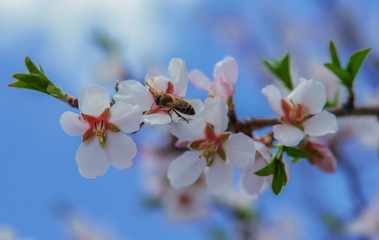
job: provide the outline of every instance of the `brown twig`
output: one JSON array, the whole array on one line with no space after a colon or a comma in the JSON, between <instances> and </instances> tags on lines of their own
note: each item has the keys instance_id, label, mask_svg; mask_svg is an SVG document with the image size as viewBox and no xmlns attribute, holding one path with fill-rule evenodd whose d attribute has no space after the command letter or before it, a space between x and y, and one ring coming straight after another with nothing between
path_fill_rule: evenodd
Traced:
<instances>
[{"instance_id":1,"label":"brown twig","mask_svg":"<svg viewBox=\"0 0 379 240\"><path fill-rule=\"evenodd\" d=\"M66 94L64 96L64 101L62 98L61 100L68 104L70 106L74 108L78 108L78 99L70 95Z\"/></svg>"}]
</instances>

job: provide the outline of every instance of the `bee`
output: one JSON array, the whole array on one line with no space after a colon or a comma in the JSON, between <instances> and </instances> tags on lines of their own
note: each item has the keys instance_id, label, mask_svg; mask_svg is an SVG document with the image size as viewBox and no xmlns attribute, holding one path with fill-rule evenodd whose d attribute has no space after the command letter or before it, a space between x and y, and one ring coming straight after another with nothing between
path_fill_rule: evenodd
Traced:
<instances>
[{"instance_id":1,"label":"bee","mask_svg":"<svg viewBox=\"0 0 379 240\"><path fill-rule=\"evenodd\" d=\"M160 109L164 110L168 110L168 113L172 121L173 121L172 115L173 111L178 117L183 119L184 120L188 123L189 123L188 119L187 119L180 114L181 113L188 115L195 115L195 110L193 106L189 103L189 99L172 95L173 94L164 93L160 93L146 82L146 85L155 92L155 103Z\"/></svg>"}]
</instances>

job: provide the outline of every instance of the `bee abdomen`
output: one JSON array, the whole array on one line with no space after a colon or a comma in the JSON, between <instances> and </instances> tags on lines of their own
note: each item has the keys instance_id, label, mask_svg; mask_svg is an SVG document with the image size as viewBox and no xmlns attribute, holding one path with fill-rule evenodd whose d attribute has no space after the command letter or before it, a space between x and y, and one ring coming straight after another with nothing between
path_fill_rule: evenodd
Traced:
<instances>
[{"instance_id":1,"label":"bee abdomen","mask_svg":"<svg viewBox=\"0 0 379 240\"><path fill-rule=\"evenodd\" d=\"M188 104L187 108L186 109L182 109L182 110L181 112L188 115L195 115L195 110L192 105Z\"/></svg>"}]
</instances>

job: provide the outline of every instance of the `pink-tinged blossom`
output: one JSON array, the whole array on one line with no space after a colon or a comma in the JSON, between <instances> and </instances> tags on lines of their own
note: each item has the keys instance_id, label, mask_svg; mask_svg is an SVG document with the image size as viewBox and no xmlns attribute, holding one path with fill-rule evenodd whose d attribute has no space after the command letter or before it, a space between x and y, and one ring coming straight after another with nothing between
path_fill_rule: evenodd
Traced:
<instances>
[{"instance_id":1,"label":"pink-tinged blossom","mask_svg":"<svg viewBox=\"0 0 379 240\"><path fill-rule=\"evenodd\" d=\"M181 141L186 141L190 142L189 147L191 150L185 152L170 164L168 172L168 177L172 185L177 188L188 186L194 183L205 170L206 174L206 183L211 193L215 194L219 194L229 189L232 184L234 174L233 165L242 171L247 167L249 162L255 162L255 148L252 139L242 133L232 134L226 131L228 123L228 118L227 116L228 108L224 100L219 97L209 98L205 101L203 118L194 120L188 124L180 122L171 126L171 133L177 137Z\"/></svg>"},{"instance_id":2,"label":"pink-tinged blossom","mask_svg":"<svg viewBox=\"0 0 379 240\"><path fill-rule=\"evenodd\" d=\"M123 102L131 104L139 105L142 109L144 113L143 119L146 124L166 124L179 121L181 118L176 115L173 111L170 116L168 110L160 109L155 102L156 97L158 94L169 94L175 97L185 97L188 83L188 75L185 63L182 59L174 58L170 61L168 68L171 78L164 76L159 76L149 77L146 81L147 85L145 86L139 82L134 80L128 80L120 82L118 86L118 92L113 97L116 102ZM199 100L184 99L192 105L195 111L195 115L189 115L180 113L184 118L189 119L195 118L199 116L203 109L203 103Z\"/></svg>"},{"instance_id":3,"label":"pink-tinged blossom","mask_svg":"<svg viewBox=\"0 0 379 240\"><path fill-rule=\"evenodd\" d=\"M262 93L267 97L270 106L274 112L280 116L281 124L274 125L273 129L275 138L281 142L281 144L288 146L295 146L303 139L305 135L314 136L322 136L330 133L334 133L338 131L337 118L332 114L322 109L326 102L326 94L325 85L318 81L312 79L310 80L300 79L300 83L287 97L283 98L279 89L273 85L269 85L262 89Z\"/></svg>"},{"instance_id":4,"label":"pink-tinged blossom","mask_svg":"<svg viewBox=\"0 0 379 240\"><path fill-rule=\"evenodd\" d=\"M233 96L234 92L234 85L237 80L238 76L238 65L234 58L230 56L226 56L223 60L219 62L215 65L213 74L214 78L214 82L211 82L208 77L207 77L200 71L196 69L190 72L189 77L192 84L199 89L203 89L209 91L209 97L213 97L218 96L223 98L227 102L229 98Z\"/></svg>"},{"instance_id":5,"label":"pink-tinged blossom","mask_svg":"<svg viewBox=\"0 0 379 240\"><path fill-rule=\"evenodd\" d=\"M337 161L333 154L329 148L321 144L314 142L308 141L307 145L304 149L312 154L309 160L319 169L324 172L330 173L334 173L336 171Z\"/></svg>"},{"instance_id":6,"label":"pink-tinged blossom","mask_svg":"<svg viewBox=\"0 0 379 240\"><path fill-rule=\"evenodd\" d=\"M142 121L142 111L139 106L127 104L122 102L117 103L110 107L108 92L103 88L96 85L88 85L83 89L79 98L79 108L81 112L82 119L77 114L68 111L62 114L60 119L60 123L63 129L68 135L73 136L83 135L81 144L76 153L76 160L81 176L88 178L94 178L104 175L108 168L109 164L119 169L129 168L133 164L132 160L136 154L137 150L136 146L132 139L121 132L131 133L137 131Z\"/></svg>"},{"instance_id":7,"label":"pink-tinged blossom","mask_svg":"<svg viewBox=\"0 0 379 240\"><path fill-rule=\"evenodd\" d=\"M256 175L255 172L265 167L269 163L271 162L273 157L271 152L269 148L262 143L258 141L254 141L254 144L257 151L256 155L255 162L250 162L247 167L243 172L241 176L241 180L242 186L245 192L251 196L257 196L272 183L272 176L266 176L264 177Z\"/></svg>"}]
</instances>

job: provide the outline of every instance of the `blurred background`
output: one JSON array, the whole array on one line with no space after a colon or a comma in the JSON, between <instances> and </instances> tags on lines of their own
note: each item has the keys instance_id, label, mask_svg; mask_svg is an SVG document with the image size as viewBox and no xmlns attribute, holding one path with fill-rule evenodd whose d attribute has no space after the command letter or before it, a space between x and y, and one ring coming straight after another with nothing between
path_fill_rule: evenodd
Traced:
<instances>
[{"instance_id":1,"label":"blurred background","mask_svg":"<svg viewBox=\"0 0 379 240\"><path fill-rule=\"evenodd\" d=\"M344 63L353 51L371 46L372 50L357 78L355 87L358 105L369 104L379 105L379 2L375 0L350 1L340 0L227 1L175 0L117 0L111 1L89 0L0 0L0 123L2 135L0 141L0 239L193 239L376 239L379 231L379 173L378 150L379 128L376 118L358 118L340 121L340 134L326 138L338 158L338 170L333 174L323 173L304 160L290 166L290 180L278 197L268 189L257 198L251 199L240 193L237 186L228 194L217 198L210 196L201 186L195 189L174 190L169 188L165 174L167 163L179 153L161 150L170 145L170 139L165 128L145 127L132 137L140 148L133 168L120 171L111 167L104 176L91 180L80 177L75 160L75 153L81 141L80 137L73 138L65 134L59 124L59 116L70 107L50 97L31 91L6 87L13 81L11 74L26 71L23 60L28 55L36 64L41 64L47 76L68 93L78 97L83 86L90 83L100 84L114 94L115 80L134 79L142 81L148 69L152 68L167 71L168 62L173 56L186 60L187 70L199 69L211 78L214 64L230 54L239 63L239 76L235 91L236 110L239 117L260 116L274 116L260 89L276 80L262 63L263 59L279 59L290 51L293 78L312 78L328 83L337 82L336 78L322 66L329 61L328 45L331 39L335 42ZM207 93L189 85L188 97L205 99Z\"/></svg>"}]
</instances>

